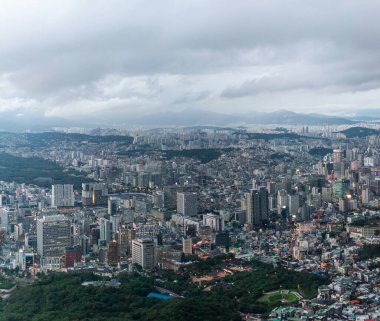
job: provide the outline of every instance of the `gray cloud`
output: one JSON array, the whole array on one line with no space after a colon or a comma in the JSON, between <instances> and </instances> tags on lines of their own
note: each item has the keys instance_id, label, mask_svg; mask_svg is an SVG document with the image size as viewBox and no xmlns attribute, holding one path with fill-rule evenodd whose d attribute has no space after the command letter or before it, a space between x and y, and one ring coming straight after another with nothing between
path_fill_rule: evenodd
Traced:
<instances>
[{"instance_id":1,"label":"gray cloud","mask_svg":"<svg viewBox=\"0 0 380 321\"><path fill-rule=\"evenodd\" d=\"M210 97L210 92L208 91L202 91L200 92L189 92L185 93L180 97L174 100L173 103L174 104L180 104L194 102L201 101Z\"/></svg>"},{"instance_id":2,"label":"gray cloud","mask_svg":"<svg viewBox=\"0 0 380 321\"><path fill-rule=\"evenodd\" d=\"M377 107L380 96L380 69L377 65L380 52L380 23L377 16L379 5L377 1L304 1L300 0L234 1L176 1L172 0L150 1L95 0L91 1L62 0L58 1L20 2L5 0L0 11L0 111L12 111L19 114L34 110L48 117L59 115L69 118L86 117L90 111L95 116L112 114L116 120L133 110L137 113L149 110L175 110L189 106L217 111L288 108L298 110L308 105L310 111L328 111L331 105L342 104L347 107Z\"/></svg>"}]
</instances>

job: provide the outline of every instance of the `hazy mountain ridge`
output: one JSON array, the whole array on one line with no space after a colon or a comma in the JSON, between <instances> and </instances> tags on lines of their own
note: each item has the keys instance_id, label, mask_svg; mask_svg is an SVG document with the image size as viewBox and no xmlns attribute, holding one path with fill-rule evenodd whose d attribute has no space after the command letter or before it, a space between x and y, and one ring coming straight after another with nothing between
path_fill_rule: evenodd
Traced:
<instances>
[{"instance_id":1,"label":"hazy mountain ridge","mask_svg":"<svg viewBox=\"0 0 380 321\"><path fill-rule=\"evenodd\" d=\"M237 114L233 115L214 112L191 109L187 109L179 112L170 112L150 114L143 117L130 118L127 122L142 125L169 126L205 126L210 125L216 126L246 124L276 124L299 125L331 125L354 124L354 120L341 117L330 116L319 114L307 114L297 113L285 110L281 110L267 113L261 112L254 112L242 114Z\"/></svg>"},{"instance_id":2,"label":"hazy mountain ridge","mask_svg":"<svg viewBox=\"0 0 380 321\"><path fill-rule=\"evenodd\" d=\"M308 114L292 112L287 110L280 110L272 112L258 112L254 111L242 114L229 114L193 109L184 109L186 110L174 112L173 111L161 112L157 112L139 116L131 116L127 118L121 118L116 122L103 119L103 122L87 120L86 122L80 121L73 121L62 118L52 118L35 115L26 115L22 117L15 117L14 115L4 114L0 117L0 130L5 131L23 131L27 130L44 131L48 130L54 127L82 127L86 128L105 127L114 127L143 126L150 127L154 126L181 127L206 126L241 126L252 124L283 125L332 125L355 124L357 121L348 118L318 114Z\"/></svg>"}]
</instances>

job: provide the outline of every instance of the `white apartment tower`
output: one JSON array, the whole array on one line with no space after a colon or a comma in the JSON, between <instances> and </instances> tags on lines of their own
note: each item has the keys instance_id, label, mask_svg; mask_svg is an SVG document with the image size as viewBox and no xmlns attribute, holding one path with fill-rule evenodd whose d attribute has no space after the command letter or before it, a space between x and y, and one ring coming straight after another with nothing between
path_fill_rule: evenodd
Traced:
<instances>
[{"instance_id":1,"label":"white apartment tower","mask_svg":"<svg viewBox=\"0 0 380 321\"><path fill-rule=\"evenodd\" d=\"M52 201L51 203L52 207L73 207L75 202L74 194L73 189L73 185L71 184L54 184L56 185L52 185Z\"/></svg>"}]
</instances>

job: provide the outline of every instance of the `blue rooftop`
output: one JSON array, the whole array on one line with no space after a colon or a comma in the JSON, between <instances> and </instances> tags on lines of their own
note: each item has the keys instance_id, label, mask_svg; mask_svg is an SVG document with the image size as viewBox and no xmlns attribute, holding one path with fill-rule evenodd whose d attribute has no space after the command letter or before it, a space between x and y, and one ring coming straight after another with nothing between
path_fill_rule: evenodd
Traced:
<instances>
[{"instance_id":1,"label":"blue rooftop","mask_svg":"<svg viewBox=\"0 0 380 321\"><path fill-rule=\"evenodd\" d=\"M174 298L168 295L152 292L151 292L146 296L149 297L160 299L171 299Z\"/></svg>"}]
</instances>

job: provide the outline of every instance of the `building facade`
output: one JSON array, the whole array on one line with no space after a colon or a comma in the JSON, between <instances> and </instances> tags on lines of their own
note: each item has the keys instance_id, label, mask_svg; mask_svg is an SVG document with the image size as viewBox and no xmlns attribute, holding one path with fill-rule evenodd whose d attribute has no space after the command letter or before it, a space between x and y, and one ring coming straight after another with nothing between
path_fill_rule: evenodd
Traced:
<instances>
[{"instance_id":1,"label":"building facade","mask_svg":"<svg viewBox=\"0 0 380 321\"><path fill-rule=\"evenodd\" d=\"M65 248L71 245L71 224L70 220L63 215L54 215L50 216L45 216L37 219L37 251L40 256L45 257L50 257L61 256L64 254Z\"/></svg>"},{"instance_id":2,"label":"building facade","mask_svg":"<svg viewBox=\"0 0 380 321\"><path fill-rule=\"evenodd\" d=\"M156 254L156 246L153 240L149 239L137 239L132 241L132 263L140 265L143 269L148 269L148 270L152 269L157 265Z\"/></svg>"},{"instance_id":3,"label":"building facade","mask_svg":"<svg viewBox=\"0 0 380 321\"><path fill-rule=\"evenodd\" d=\"M52 207L73 207L75 203L74 193L73 189L73 185L69 184L54 184L56 185L52 185L52 196L51 203Z\"/></svg>"}]
</instances>

